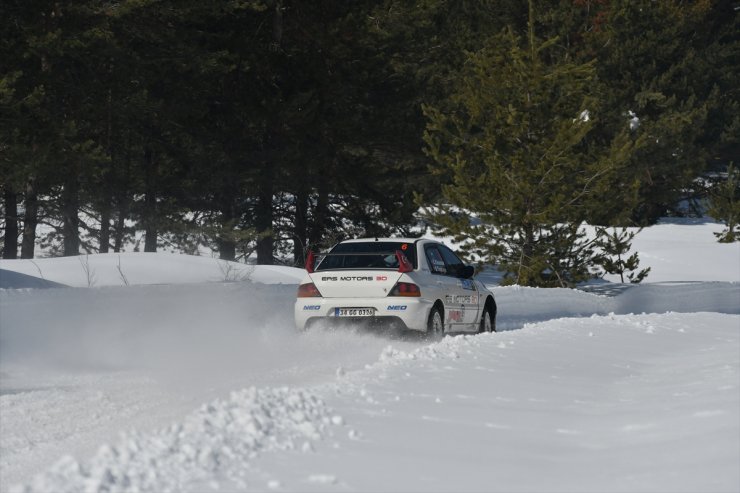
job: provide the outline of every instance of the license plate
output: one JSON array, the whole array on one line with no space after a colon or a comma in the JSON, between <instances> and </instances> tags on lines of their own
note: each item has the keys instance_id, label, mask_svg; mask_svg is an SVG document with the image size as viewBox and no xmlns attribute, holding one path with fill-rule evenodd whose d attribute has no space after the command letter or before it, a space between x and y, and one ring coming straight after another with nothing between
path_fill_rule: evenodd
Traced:
<instances>
[{"instance_id":1,"label":"license plate","mask_svg":"<svg viewBox=\"0 0 740 493\"><path fill-rule=\"evenodd\" d=\"M335 316L340 317L370 317L375 315L375 308L335 308Z\"/></svg>"}]
</instances>

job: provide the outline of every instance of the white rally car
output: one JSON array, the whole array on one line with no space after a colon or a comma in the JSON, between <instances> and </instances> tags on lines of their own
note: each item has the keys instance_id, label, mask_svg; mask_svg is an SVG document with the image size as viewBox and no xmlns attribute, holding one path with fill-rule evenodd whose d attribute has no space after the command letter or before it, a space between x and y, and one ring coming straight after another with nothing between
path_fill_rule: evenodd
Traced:
<instances>
[{"instance_id":1,"label":"white rally car","mask_svg":"<svg viewBox=\"0 0 740 493\"><path fill-rule=\"evenodd\" d=\"M421 239L360 239L341 242L324 254L309 253L306 265L307 274L300 284L295 305L295 323L300 330L316 324L359 323L386 324L440 336L446 332L472 332L495 331L496 305L493 294L480 282L473 279L474 269L464 264L453 251L439 242Z\"/></svg>"}]
</instances>

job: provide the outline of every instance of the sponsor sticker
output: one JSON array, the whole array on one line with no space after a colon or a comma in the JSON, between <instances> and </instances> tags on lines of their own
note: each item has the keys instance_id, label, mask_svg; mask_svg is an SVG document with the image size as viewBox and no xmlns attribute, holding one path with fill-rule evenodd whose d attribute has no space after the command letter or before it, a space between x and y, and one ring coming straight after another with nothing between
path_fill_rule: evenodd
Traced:
<instances>
[{"instance_id":1,"label":"sponsor sticker","mask_svg":"<svg viewBox=\"0 0 740 493\"><path fill-rule=\"evenodd\" d=\"M322 276L321 280L325 282L334 281L372 281L375 279L371 276L342 276L338 277L334 276Z\"/></svg>"},{"instance_id":2,"label":"sponsor sticker","mask_svg":"<svg viewBox=\"0 0 740 493\"><path fill-rule=\"evenodd\" d=\"M462 288L466 290L474 290L476 289L473 281L469 279L465 279L460 281L461 285Z\"/></svg>"},{"instance_id":3,"label":"sponsor sticker","mask_svg":"<svg viewBox=\"0 0 740 493\"><path fill-rule=\"evenodd\" d=\"M477 297L474 298L469 295L456 295L458 296L447 295L445 298L447 304L469 304L477 302Z\"/></svg>"},{"instance_id":4,"label":"sponsor sticker","mask_svg":"<svg viewBox=\"0 0 740 493\"><path fill-rule=\"evenodd\" d=\"M448 313L448 317L449 321L454 322L462 322L463 320L463 312L460 310L450 310Z\"/></svg>"}]
</instances>

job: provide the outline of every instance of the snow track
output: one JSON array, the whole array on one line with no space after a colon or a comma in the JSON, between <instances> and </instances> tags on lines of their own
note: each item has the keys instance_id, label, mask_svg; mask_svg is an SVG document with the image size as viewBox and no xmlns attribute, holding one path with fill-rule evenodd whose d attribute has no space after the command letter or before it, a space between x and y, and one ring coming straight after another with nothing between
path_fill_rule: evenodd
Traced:
<instances>
[{"instance_id":1,"label":"snow track","mask_svg":"<svg viewBox=\"0 0 740 493\"><path fill-rule=\"evenodd\" d=\"M28 491L80 492L85 491L172 491L218 489L224 480L232 488L246 488L244 466L260 451L310 449L309 440L318 440L333 421L338 422L339 418L332 416L322 401L307 392L285 388L252 389L231 392L228 398L215 400L186 417L183 422L153 433L124 435L117 446L102 446L92 459L81 463L70 457L63 458L45 474L37 476L30 486L17 489Z\"/></svg>"},{"instance_id":2,"label":"snow track","mask_svg":"<svg viewBox=\"0 0 740 493\"><path fill-rule=\"evenodd\" d=\"M656 491L740 491L740 244L716 244L713 234L721 226L703 221L671 220L644 230L634 241L644 266L653 267L647 284L636 286L602 282L578 290L495 287L500 333L452 337L431 345L419 339L351 331L295 333L291 308L302 270L285 267L248 266L186 255L130 253L71 258L0 261L0 491L56 492L107 491ZM496 285L501 275L488 270L481 277ZM224 279L253 281L221 283Z\"/></svg>"},{"instance_id":3,"label":"snow track","mask_svg":"<svg viewBox=\"0 0 740 493\"><path fill-rule=\"evenodd\" d=\"M148 286L86 289L0 290L0 491L52 465L61 455L91 456L102 443L113 443L121 430L152 431L182 420L201 403L228 396L231 391L251 387L307 386L331 380L339 368L351 371L374 361L389 339L377 335L351 332L298 334L293 327L291 306L295 295L295 286L243 283L166 286ZM419 341L397 341L404 348L418 347Z\"/></svg>"},{"instance_id":4,"label":"snow track","mask_svg":"<svg viewBox=\"0 0 740 493\"><path fill-rule=\"evenodd\" d=\"M437 344L401 349L394 343L385 347L376 362L356 371L340 372L323 384L304 389L247 389L210 402L171 426L149 432L125 435L113 446L103 446L91 459L80 461L67 457L17 490L26 492L129 491L328 491L736 491L740 484L739 393L740 363L740 316L702 313L672 315L619 315L567 318L526 325L519 331L447 338Z\"/></svg>"}]
</instances>

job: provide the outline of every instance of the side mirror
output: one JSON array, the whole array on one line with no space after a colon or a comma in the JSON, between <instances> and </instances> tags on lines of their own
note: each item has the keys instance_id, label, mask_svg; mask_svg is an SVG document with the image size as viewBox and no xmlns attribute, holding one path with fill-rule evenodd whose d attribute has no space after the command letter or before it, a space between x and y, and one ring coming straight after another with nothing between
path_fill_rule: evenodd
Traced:
<instances>
[{"instance_id":1,"label":"side mirror","mask_svg":"<svg viewBox=\"0 0 740 493\"><path fill-rule=\"evenodd\" d=\"M475 272L475 268L470 265L466 265L461 268L459 273L460 277L464 278L465 279L470 279L474 276Z\"/></svg>"}]
</instances>

